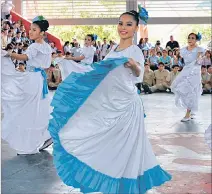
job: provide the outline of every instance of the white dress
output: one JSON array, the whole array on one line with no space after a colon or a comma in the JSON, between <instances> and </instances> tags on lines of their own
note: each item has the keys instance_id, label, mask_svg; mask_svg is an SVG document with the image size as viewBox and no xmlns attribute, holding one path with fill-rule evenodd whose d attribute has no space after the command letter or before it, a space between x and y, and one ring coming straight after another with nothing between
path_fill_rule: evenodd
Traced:
<instances>
[{"instance_id":1,"label":"white dress","mask_svg":"<svg viewBox=\"0 0 212 194\"><path fill-rule=\"evenodd\" d=\"M198 110L198 105L199 99L202 93L201 74L201 61L197 60L198 52L204 53L204 49L200 47L196 47L192 50L188 52L187 47L183 47L180 51L182 57L183 57L185 65L180 73L177 77L173 82L171 86L171 90L175 95L175 103L177 107L182 107L182 108L191 110L193 112Z\"/></svg>"},{"instance_id":2,"label":"white dress","mask_svg":"<svg viewBox=\"0 0 212 194\"><path fill-rule=\"evenodd\" d=\"M212 126L211 123L205 132L205 140L211 150L212 150Z\"/></svg>"},{"instance_id":3,"label":"white dress","mask_svg":"<svg viewBox=\"0 0 212 194\"><path fill-rule=\"evenodd\" d=\"M16 71L11 59L6 57L2 57L2 84L1 82L2 90L1 95L4 117L2 121L2 138L9 143L10 147L16 150L20 154L33 154L38 152L39 148L43 145L46 140L50 138L50 135L47 129L49 120L50 112L50 103L48 97L43 98L43 94L44 78L41 73L41 71L35 72L32 71L35 68L48 68L51 63L51 50L50 46L46 43L41 44L37 43L33 43L26 51L26 55L28 56L27 67L30 71L22 72Z\"/></svg>"},{"instance_id":4,"label":"white dress","mask_svg":"<svg viewBox=\"0 0 212 194\"><path fill-rule=\"evenodd\" d=\"M59 175L65 184L79 188L85 193L92 192L98 192L114 194L143 194L154 186L158 186L167 181L172 177L160 167L156 159L144 128L144 116L143 105L141 99L137 93L137 89L134 83L141 82L143 76L144 60L142 52L137 46L133 45L128 48L120 52L112 51L107 55L108 59L92 65L94 70L83 74L77 73L71 73L62 83L57 90L51 105L54 107L49 126L49 130L54 141L54 163ZM124 67L124 63L129 60L126 58L131 58L140 63L142 72L140 77L135 77L130 69Z\"/></svg>"},{"instance_id":5,"label":"white dress","mask_svg":"<svg viewBox=\"0 0 212 194\"><path fill-rule=\"evenodd\" d=\"M92 67L89 65L92 64L94 55L94 51L92 47L84 47L82 50L82 54L85 58L79 63L76 62L72 60L68 60L63 58L57 58L53 61L58 64L61 71L62 79L63 80L65 80L68 75L72 72L76 72L81 73L88 72L92 70Z\"/></svg>"}]
</instances>

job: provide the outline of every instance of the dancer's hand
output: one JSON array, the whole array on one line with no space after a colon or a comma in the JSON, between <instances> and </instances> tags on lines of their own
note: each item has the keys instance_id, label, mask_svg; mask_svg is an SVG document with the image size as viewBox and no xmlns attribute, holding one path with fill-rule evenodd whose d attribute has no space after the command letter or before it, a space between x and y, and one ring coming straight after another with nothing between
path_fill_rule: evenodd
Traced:
<instances>
[{"instance_id":1,"label":"dancer's hand","mask_svg":"<svg viewBox=\"0 0 212 194\"><path fill-rule=\"evenodd\" d=\"M129 68L133 70L136 68L137 64L134 60L130 58L128 62L126 64L125 62L125 67L128 68Z\"/></svg>"}]
</instances>

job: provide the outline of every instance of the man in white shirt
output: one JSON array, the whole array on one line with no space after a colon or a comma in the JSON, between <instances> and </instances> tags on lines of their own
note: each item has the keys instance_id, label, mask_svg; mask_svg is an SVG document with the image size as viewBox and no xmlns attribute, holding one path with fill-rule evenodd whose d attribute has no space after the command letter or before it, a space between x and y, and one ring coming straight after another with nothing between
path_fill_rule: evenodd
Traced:
<instances>
[{"instance_id":1,"label":"man in white shirt","mask_svg":"<svg viewBox=\"0 0 212 194\"><path fill-rule=\"evenodd\" d=\"M81 56L82 52L82 47L81 49L78 42L77 42L73 44L75 45L74 46L71 50L72 53L74 57L78 57Z\"/></svg>"},{"instance_id":2,"label":"man in white shirt","mask_svg":"<svg viewBox=\"0 0 212 194\"><path fill-rule=\"evenodd\" d=\"M107 52L110 47L109 43L108 45L107 43L107 39L105 38L103 39L104 43L101 48L101 59L103 60L107 54Z\"/></svg>"},{"instance_id":3,"label":"man in white shirt","mask_svg":"<svg viewBox=\"0 0 212 194\"><path fill-rule=\"evenodd\" d=\"M5 19L5 16L11 13L9 12L15 7L12 3L12 1L5 0L5 2L1 3L1 18L4 19Z\"/></svg>"}]
</instances>

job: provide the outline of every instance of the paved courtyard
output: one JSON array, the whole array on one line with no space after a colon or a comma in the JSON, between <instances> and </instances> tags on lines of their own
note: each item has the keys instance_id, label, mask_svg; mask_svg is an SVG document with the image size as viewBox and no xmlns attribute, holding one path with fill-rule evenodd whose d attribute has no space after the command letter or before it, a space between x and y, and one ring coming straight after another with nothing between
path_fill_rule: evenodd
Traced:
<instances>
[{"instance_id":1,"label":"paved courtyard","mask_svg":"<svg viewBox=\"0 0 212 194\"><path fill-rule=\"evenodd\" d=\"M146 128L154 150L158 160L162 167L171 173L173 177L172 181L169 182L158 188L154 189L147 193L156 194L211 194L211 152L204 140L204 132L211 122L211 95L205 95L201 97L200 108L199 112L196 115L196 119L192 120L187 123L181 123L180 120L184 115L184 111L175 107L174 102L174 97L172 94L158 93L157 94L147 95L142 95L142 97L147 117L145 120ZM58 177L52 163L52 147L49 148L44 152L35 155L23 156L17 156L15 152L2 140L2 152L1 156L2 160L2 194L60 194L77 193L77 190L73 190L73 188L65 186Z\"/></svg>"}]
</instances>

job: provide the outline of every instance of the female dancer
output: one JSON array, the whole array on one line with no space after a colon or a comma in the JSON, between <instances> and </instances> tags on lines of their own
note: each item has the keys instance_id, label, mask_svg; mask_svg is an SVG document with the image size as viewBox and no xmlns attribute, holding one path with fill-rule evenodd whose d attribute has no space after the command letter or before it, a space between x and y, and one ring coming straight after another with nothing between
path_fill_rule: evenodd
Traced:
<instances>
[{"instance_id":1,"label":"female dancer","mask_svg":"<svg viewBox=\"0 0 212 194\"><path fill-rule=\"evenodd\" d=\"M92 69L90 65L91 64L93 63L94 53L95 53L92 43L94 40L94 36L90 34L88 34L85 38L85 42L84 47L83 47L81 56L78 57L70 56L63 58L57 58L56 57L55 62L60 65L60 67L62 75L62 79L65 80L68 75L72 72L79 72L83 73L84 72L91 71ZM74 62L76 61L80 61L80 63Z\"/></svg>"},{"instance_id":2,"label":"female dancer","mask_svg":"<svg viewBox=\"0 0 212 194\"><path fill-rule=\"evenodd\" d=\"M181 72L173 82L171 86L171 90L175 95L175 103L177 107L182 107L186 109L186 113L185 117L180 121L184 122L189 121L192 117L192 113L198 110L198 105L199 99L202 93L201 74L201 67L202 57L204 53L204 49L198 46L197 47L197 43L201 38L200 34L190 33L188 37L188 46L181 49L180 53L184 60L185 66L184 66L182 71Z\"/></svg>"},{"instance_id":3,"label":"female dancer","mask_svg":"<svg viewBox=\"0 0 212 194\"><path fill-rule=\"evenodd\" d=\"M46 94L48 93L46 77L44 69L49 67L51 63L51 49L49 45L43 41L43 37L49 26L49 22L41 16L39 16L34 19L29 33L30 39L36 42L30 45L25 54L18 54L9 52L5 53L3 58L2 56L2 104L4 115L2 123L2 138L9 143L12 148L16 150L18 154L34 154L49 146L52 142L50 135L47 129L49 120L50 110L50 104ZM27 72L20 72L16 71L11 59L27 61Z\"/></svg>"},{"instance_id":4,"label":"female dancer","mask_svg":"<svg viewBox=\"0 0 212 194\"><path fill-rule=\"evenodd\" d=\"M142 102L137 92L135 83L141 82L143 75L144 58L140 49L135 45L133 45L133 36L138 31L139 15L136 11L131 11L122 14L119 19L118 30L120 41L119 45L114 47L103 61L92 64L93 70L84 74L76 73L70 74L59 87L52 102L54 108L49 126L49 130L53 138L54 144L54 162L59 175L64 182L68 185L80 188L83 193L92 192L98 192L114 194L142 194L154 186L158 186L172 178L160 167L157 162L144 128L144 114Z\"/></svg>"}]
</instances>

